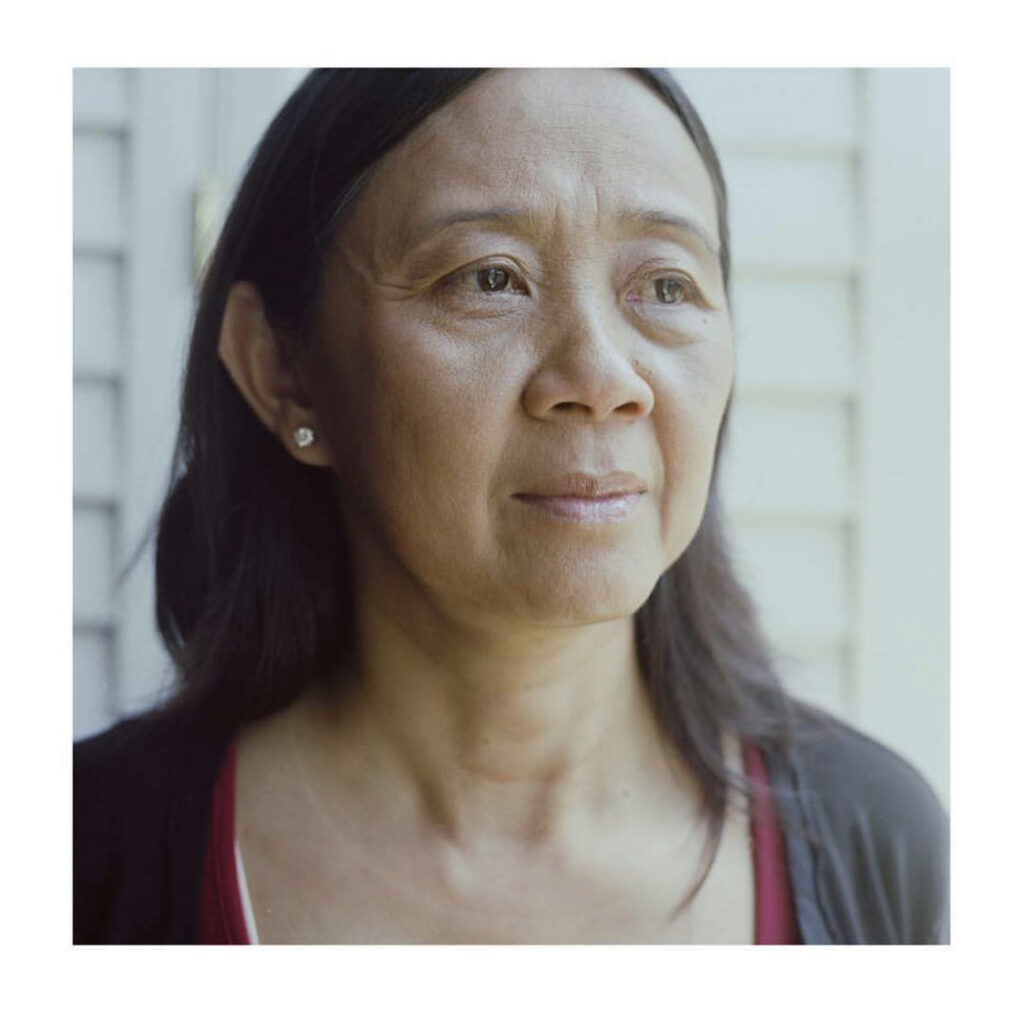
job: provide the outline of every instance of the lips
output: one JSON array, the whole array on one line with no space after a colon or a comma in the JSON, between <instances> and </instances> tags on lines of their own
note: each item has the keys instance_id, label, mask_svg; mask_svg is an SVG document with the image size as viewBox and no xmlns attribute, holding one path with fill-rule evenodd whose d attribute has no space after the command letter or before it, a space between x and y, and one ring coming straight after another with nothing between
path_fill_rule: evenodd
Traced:
<instances>
[{"instance_id":1,"label":"lips","mask_svg":"<svg viewBox=\"0 0 1024 1010\"><path fill-rule=\"evenodd\" d=\"M623 471L599 474L577 471L550 475L533 483L528 491L517 493L513 497L530 507L553 517L580 523L598 523L619 522L630 518L641 498L648 490L647 484L635 474Z\"/></svg>"},{"instance_id":2,"label":"lips","mask_svg":"<svg viewBox=\"0 0 1024 1010\"><path fill-rule=\"evenodd\" d=\"M531 483L530 487L523 492L518 493L515 497L570 497L584 499L593 499L644 493L649 489L646 482L633 473L622 471L615 471L604 474L596 474L578 471L553 474Z\"/></svg>"}]
</instances>

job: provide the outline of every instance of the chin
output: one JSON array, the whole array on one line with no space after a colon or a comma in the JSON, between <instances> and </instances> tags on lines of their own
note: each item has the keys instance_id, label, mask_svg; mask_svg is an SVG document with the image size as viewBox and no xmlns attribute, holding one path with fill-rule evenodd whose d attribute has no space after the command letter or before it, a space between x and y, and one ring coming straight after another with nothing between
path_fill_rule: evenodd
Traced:
<instances>
[{"instance_id":1,"label":"chin","mask_svg":"<svg viewBox=\"0 0 1024 1010\"><path fill-rule=\"evenodd\" d=\"M591 578L576 580L565 579L551 580L542 585L523 587L519 606L515 607L518 616L531 624L552 627L565 627L606 622L630 617L640 609L653 590L657 577L639 578L636 572L625 578L620 573L606 579Z\"/></svg>"}]
</instances>

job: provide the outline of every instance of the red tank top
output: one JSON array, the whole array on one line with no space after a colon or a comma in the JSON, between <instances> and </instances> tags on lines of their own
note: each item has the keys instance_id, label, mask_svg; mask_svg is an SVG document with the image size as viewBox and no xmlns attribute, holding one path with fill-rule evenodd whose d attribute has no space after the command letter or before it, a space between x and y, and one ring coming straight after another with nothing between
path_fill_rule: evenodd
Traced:
<instances>
[{"instance_id":1,"label":"red tank top","mask_svg":"<svg viewBox=\"0 0 1024 1010\"><path fill-rule=\"evenodd\" d=\"M202 896L201 942L205 944L249 944L250 940L245 921L234 850L236 748L234 744L229 747L214 790L211 819L205 856ZM801 944L796 922L783 841L770 792L765 789L755 791L751 831L755 884L755 944ZM747 775L760 785L767 787L768 777L762 754L756 746L746 742L743 755Z\"/></svg>"}]
</instances>

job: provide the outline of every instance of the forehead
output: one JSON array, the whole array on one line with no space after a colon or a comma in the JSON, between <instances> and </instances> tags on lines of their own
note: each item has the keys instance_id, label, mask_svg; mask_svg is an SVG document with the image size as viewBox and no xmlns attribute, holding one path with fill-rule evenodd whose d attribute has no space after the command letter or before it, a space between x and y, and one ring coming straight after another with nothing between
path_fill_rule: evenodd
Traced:
<instances>
[{"instance_id":1,"label":"forehead","mask_svg":"<svg viewBox=\"0 0 1024 1010\"><path fill-rule=\"evenodd\" d=\"M697 149L676 114L638 78L619 70L496 70L484 75L426 120L379 163L360 202L374 227L386 228L395 238L411 236L422 222L485 207L509 207L542 217L559 215L594 220L604 213L628 211L641 206L695 219L711 236L718 236L714 188Z\"/></svg>"}]
</instances>

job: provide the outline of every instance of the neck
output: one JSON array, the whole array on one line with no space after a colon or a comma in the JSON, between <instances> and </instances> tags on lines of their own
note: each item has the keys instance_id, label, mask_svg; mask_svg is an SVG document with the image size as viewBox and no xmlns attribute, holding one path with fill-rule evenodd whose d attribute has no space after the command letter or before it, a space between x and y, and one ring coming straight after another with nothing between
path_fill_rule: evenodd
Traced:
<instances>
[{"instance_id":1,"label":"neck","mask_svg":"<svg viewBox=\"0 0 1024 1010\"><path fill-rule=\"evenodd\" d=\"M468 627L404 611L365 607L359 616L358 659L348 681L355 685L340 704L325 703L324 697L307 699L306 712L316 712L317 738L347 781L372 794L374 809L390 808L390 814L465 845L500 840L532 845L560 844L594 830L596 822L621 824L665 809L679 811L680 782L692 798L695 785L661 738L641 680L631 617L582 627L517 629L514 633Z\"/></svg>"}]
</instances>

